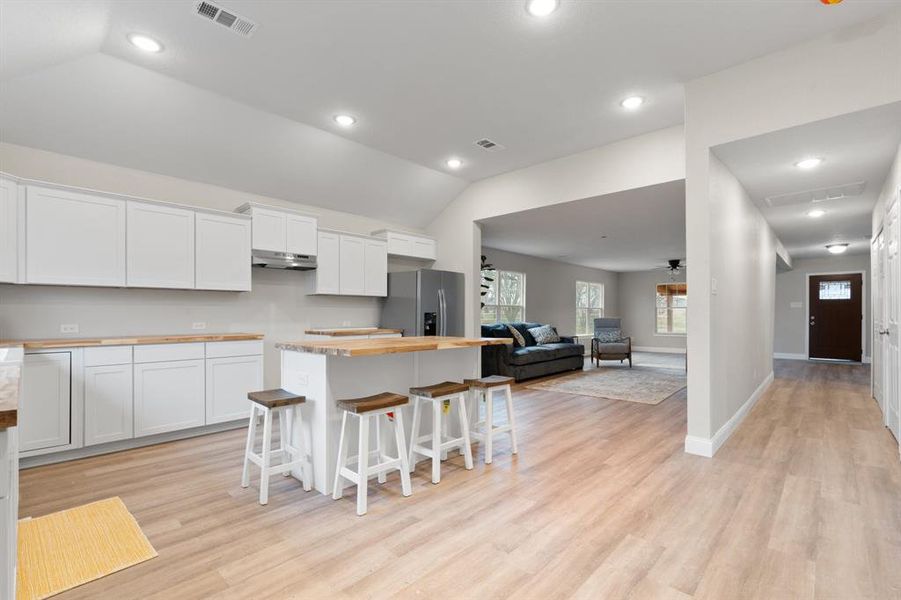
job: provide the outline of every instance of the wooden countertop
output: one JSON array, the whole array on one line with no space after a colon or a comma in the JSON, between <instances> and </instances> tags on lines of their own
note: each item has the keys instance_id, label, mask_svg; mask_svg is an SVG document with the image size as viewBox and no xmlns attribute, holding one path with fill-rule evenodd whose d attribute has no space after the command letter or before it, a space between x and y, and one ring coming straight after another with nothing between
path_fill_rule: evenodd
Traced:
<instances>
[{"instance_id":1,"label":"wooden countertop","mask_svg":"<svg viewBox=\"0 0 901 600\"><path fill-rule=\"evenodd\" d=\"M276 349L344 357L370 356L399 353L445 350L492 345L513 344L512 338L475 338L426 336L427 337L411 337L341 340L290 342L276 343Z\"/></svg>"},{"instance_id":2,"label":"wooden countertop","mask_svg":"<svg viewBox=\"0 0 901 600\"><path fill-rule=\"evenodd\" d=\"M403 334L403 329L391 329L371 327L365 328L348 328L326 329L309 329L304 332L309 335L317 335L338 337L342 336L365 335L394 334Z\"/></svg>"},{"instance_id":3,"label":"wooden countertop","mask_svg":"<svg viewBox=\"0 0 901 600\"><path fill-rule=\"evenodd\" d=\"M83 347L159 344L201 342L260 340L265 336L255 333L226 333L222 334L155 335L123 337L97 338L28 339L22 340L0 340L0 346L7 345L20 345L27 349L45 349Z\"/></svg>"}]
</instances>

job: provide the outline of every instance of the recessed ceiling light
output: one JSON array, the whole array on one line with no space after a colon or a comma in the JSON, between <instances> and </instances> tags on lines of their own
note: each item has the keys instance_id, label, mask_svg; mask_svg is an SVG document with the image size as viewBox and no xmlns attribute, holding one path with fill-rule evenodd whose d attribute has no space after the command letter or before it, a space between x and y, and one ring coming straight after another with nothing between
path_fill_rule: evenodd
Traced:
<instances>
[{"instance_id":1,"label":"recessed ceiling light","mask_svg":"<svg viewBox=\"0 0 901 600\"><path fill-rule=\"evenodd\" d=\"M807 216L813 218L819 218L825 215L826 211L822 209L813 209L807 212Z\"/></svg>"},{"instance_id":2,"label":"recessed ceiling light","mask_svg":"<svg viewBox=\"0 0 901 600\"><path fill-rule=\"evenodd\" d=\"M541 17L546 17L555 11L559 6L559 0L527 0L526 5L526 9L532 16Z\"/></svg>"},{"instance_id":3,"label":"recessed ceiling light","mask_svg":"<svg viewBox=\"0 0 901 600\"><path fill-rule=\"evenodd\" d=\"M353 126L356 122L356 118L350 115L343 114L339 114L334 117L334 121L339 125L343 127L349 127Z\"/></svg>"},{"instance_id":4,"label":"recessed ceiling light","mask_svg":"<svg viewBox=\"0 0 901 600\"><path fill-rule=\"evenodd\" d=\"M461 160L457 158L451 158L446 161L446 165L450 168L452 169L456 169L460 168L463 164Z\"/></svg>"},{"instance_id":5,"label":"recessed ceiling light","mask_svg":"<svg viewBox=\"0 0 901 600\"><path fill-rule=\"evenodd\" d=\"M825 247L830 253L835 254L840 254L844 253L847 249L849 245L846 243L839 243L835 244L830 244Z\"/></svg>"},{"instance_id":6,"label":"recessed ceiling light","mask_svg":"<svg viewBox=\"0 0 901 600\"><path fill-rule=\"evenodd\" d=\"M621 106L629 110L634 110L640 107L645 101L643 97L639 96L631 96L621 101Z\"/></svg>"},{"instance_id":7,"label":"recessed ceiling light","mask_svg":"<svg viewBox=\"0 0 901 600\"><path fill-rule=\"evenodd\" d=\"M807 170L815 168L821 164L822 164L823 160L824 159L816 157L812 157L801 160L795 164L796 167Z\"/></svg>"},{"instance_id":8,"label":"recessed ceiling light","mask_svg":"<svg viewBox=\"0 0 901 600\"><path fill-rule=\"evenodd\" d=\"M140 34L131 34L127 37L131 44L146 52L155 53L162 51L162 44L156 40L148 36Z\"/></svg>"}]
</instances>

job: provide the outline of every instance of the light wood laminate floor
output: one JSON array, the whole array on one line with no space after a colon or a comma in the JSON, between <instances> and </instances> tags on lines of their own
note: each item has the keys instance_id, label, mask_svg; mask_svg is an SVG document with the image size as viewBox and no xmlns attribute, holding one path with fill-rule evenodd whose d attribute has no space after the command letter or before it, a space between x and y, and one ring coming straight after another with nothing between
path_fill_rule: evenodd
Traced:
<instances>
[{"instance_id":1,"label":"light wood laminate floor","mask_svg":"<svg viewBox=\"0 0 901 600\"><path fill-rule=\"evenodd\" d=\"M126 502L159 552L160 557L58 596L59 600L89 599L292 598L591 598L678 599L901 598L901 468L896 447L868 393L868 368L859 366L779 362L775 383L714 460L683 454L686 411L684 392L653 406L518 388L515 398L520 430L520 455L511 458L507 440L497 442L495 462L486 468L478 451L476 470L467 473L457 455L444 465L441 484L432 486L424 463L413 476L414 496L403 499L396 473L382 486L371 483L369 515L357 518L351 492L340 502L303 489L294 479L274 478L268 507L257 505L256 476L250 489L240 489L243 430L25 471L21 478L21 514L35 516L118 494Z\"/></svg>"}]
</instances>

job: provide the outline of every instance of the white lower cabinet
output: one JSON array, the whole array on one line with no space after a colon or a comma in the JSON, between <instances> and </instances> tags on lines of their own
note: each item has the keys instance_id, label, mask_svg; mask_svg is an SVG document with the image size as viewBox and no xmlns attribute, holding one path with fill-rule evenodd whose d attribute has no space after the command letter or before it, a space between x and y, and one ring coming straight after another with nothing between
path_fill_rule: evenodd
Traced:
<instances>
[{"instance_id":1,"label":"white lower cabinet","mask_svg":"<svg viewBox=\"0 0 901 600\"><path fill-rule=\"evenodd\" d=\"M27 354L24 359L24 365L22 381L22 395L18 413L19 447L22 452L45 449L69 445L71 441L71 422L72 390L71 386L72 366L72 353L67 351L33 354Z\"/></svg>"},{"instance_id":2,"label":"white lower cabinet","mask_svg":"<svg viewBox=\"0 0 901 600\"><path fill-rule=\"evenodd\" d=\"M129 439L134 436L133 418L133 366L129 364L84 367L84 374L85 446Z\"/></svg>"},{"instance_id":3,"label":"white lower cabinet","mask_svg":"<svg viewBox=\"0 0 901 600\"><path fill-rule=\"evenodd\" d=\"M205 415L205 377L204 360L185 360L179 361L134 364L134 437L152 435L204 425Z\"/></svg>"},{"instance_id":4,"label":"white lower cabinet","mask_svg":"<svg viewBox=\"0 0 901 600\"><path fill-rule=\"evenodd\" d=\"M242 356L223 358L207 358L206 363L206 424L213 424L249 418L250 402L247 397L248 392L262 389L263 356Z\"/></svg>"}]
</instances>

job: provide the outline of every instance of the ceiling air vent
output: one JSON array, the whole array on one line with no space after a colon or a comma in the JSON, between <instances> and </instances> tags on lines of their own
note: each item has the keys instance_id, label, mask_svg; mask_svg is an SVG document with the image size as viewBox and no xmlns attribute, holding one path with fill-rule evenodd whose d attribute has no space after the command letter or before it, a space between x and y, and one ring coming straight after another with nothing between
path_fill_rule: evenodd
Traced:
<instances>
[{"instance_id":1,"label":"ceiling air vent","mask_svg":"<svg viewBox=\"0 0 901 600\"><path fill-rule=\"evenodd\" d=\"M505 146L486 138L478 140L473 143L478 146L484 150L491 152L495 152L500 151L505 149Z\"/></svg>"},{"instance_id":2,"label":"ceiling air vent","mask_svg":"<svg viewBox=\"0 0 901 600\"><path fill-rule=\"evenodd\" d=\"M210 2L204 1L199 1L194 4L194 8L195 14L199 16L223 26L232 31L245 37L250 37L255 30L257 25L253 22L232 12L225 10L218 6Z\"/></svg>"},{"instance_id":3,"label":"ceiling air vent","mask_svg":"<svg viewBox=\"0 0 901 600\"><path fill-rule=\"evenodd\" d=\"M825 188L814 189L770 196L765 199L767 204L772 207L776 207L821 202L829 200L839 200L845 198L860 196L863 192L866 186L866 181L859 181L851 183Z\"/></svg>"}]
</instances>

